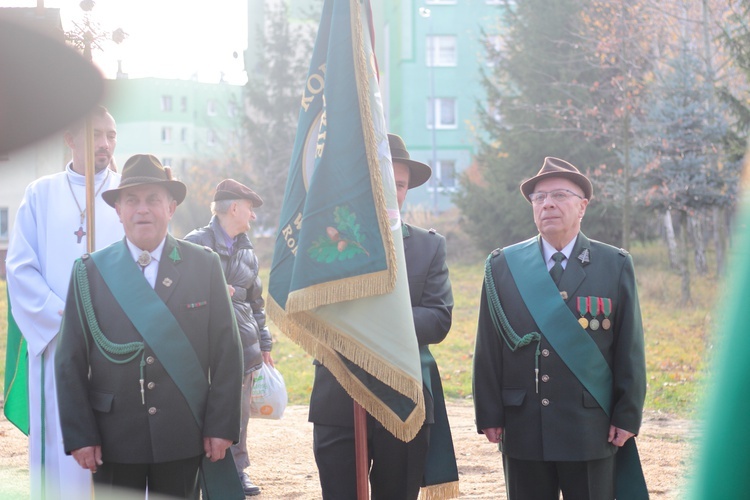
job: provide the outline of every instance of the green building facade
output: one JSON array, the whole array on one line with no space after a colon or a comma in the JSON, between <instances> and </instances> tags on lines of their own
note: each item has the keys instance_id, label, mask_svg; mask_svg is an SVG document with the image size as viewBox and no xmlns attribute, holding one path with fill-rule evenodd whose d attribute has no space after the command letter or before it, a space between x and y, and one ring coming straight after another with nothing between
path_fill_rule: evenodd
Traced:
<instances>
[{"instance_id":1,"label":"green building facade","mask_svg":"<svg viewBox=\"0 0 750 500\"><path fill-rule=\"evenodd\" d=\"M157 156L165 166L171 166L179 176L183 177L191 165L200 162L220 162L232 155L228 152L239 148L241 129L239 125L242 111L242 87L225 83L206 83L194 81L151 78L132 79L120 78L106 81L106 97L103 103L115 118L118 130L117 161L122 165L132 154L147 153Z\"/></svg>"},{"instance_id":2,"label":"green building facade","mask_svg":"<svg viewBox=\"0 0 750 500\"><path fill-rule=\"evenodd\" d=\"M453 206L451 198L458 186L458 174L470 167L476 144L477 107L485 98L480 82L480 69L488 66L482 31L494 42L497 38L500 14L499 0L381 0L372 2L376 37L376 51L389 131L403 136L412 158L433 166L433 177L428 183L411 191L406 204L424 206L434 213L443 211Z\"/></svg>"}]
</instances>

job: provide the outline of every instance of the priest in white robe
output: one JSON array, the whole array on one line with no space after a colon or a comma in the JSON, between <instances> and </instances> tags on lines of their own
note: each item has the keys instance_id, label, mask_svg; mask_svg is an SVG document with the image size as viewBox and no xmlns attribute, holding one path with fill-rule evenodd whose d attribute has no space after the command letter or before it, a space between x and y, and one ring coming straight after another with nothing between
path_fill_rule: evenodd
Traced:
<instances>
[{"instance_id":1,"label":"priest in white robe","mask_svg":"<svg viewBox=\"0 0 750 500\"><path fill-rule=\"evenodd\" d=\"M65 141L72 153L72 160L62 172L40 178L29 185L17 213L6 259L7 280L12 314L27 343L28 354L30 433L29 437L30 499L85 499L91 497L91 473L81 468L72 457L65 455L60 427L54 372L54 360L59 330L73 262L88 250L85 172L84 123L77 123L65 132ZM115 120L101 105L92 112L91 118L94 131L95 175L95 241L97 250L123 238L123 229L115 211L102 200L101 192L118 187L121 177L110 168L117 140Z\"/></svg>"}]
</instances>

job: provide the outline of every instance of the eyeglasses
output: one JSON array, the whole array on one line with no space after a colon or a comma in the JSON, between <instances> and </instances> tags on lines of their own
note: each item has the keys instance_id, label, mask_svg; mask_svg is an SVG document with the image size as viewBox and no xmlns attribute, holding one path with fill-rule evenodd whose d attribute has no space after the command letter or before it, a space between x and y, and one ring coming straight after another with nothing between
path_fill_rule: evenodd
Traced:
<instances>
[{"instance_id":1,"label":"eyeglasses","mask_svg":"<svg viewBox=\"0 0 750 500\"><path fill-rule=\"evenodd\" d=\"M545 202L547 196L550 196L553 201L560 203L565 202L570 196L574 196L583 199L583 197L567 189L560 189L549 192L537 192L529 194L529 199L533 205L539 205Z\"/></svg>"}]
</instances>

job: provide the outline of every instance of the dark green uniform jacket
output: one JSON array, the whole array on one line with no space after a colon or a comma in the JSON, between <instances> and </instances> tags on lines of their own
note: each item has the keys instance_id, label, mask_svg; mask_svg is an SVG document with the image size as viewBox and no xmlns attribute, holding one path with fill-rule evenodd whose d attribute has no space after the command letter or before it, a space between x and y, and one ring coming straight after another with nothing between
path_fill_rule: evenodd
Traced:
<instances>
[{"instance_id":1,"label":"dark green uniform jacket","mask_svg":"<svg viewBox=\"0 0 750 500\"><path fill-rule=\"evenodd\" d=\"M183 395L165 370L160 360L146 343L143 358L145 405L142 401L140 381L141 354L126 364L116 364L105 358L82 323L76 307L76 289L71 281L56 359L57 388L60 404L60 416L66 453L83 447L102 445L102 460L118 463L158 463L203 455L203 437L215 437L238 441L240 426L240 394L242 378L242 351L229 297L218 256L209 249L175 239L168 235L159 264L155 291L174 316L195 352L205 375L211 381L203 416L203 429L199 427ZM84 257L94 310L102 331L110 341L120 344L143 340L112 295L90 258ZM142 273L134 261L127 272ZM124 240L113 245L126 245Z\"/></svg>"},{"instance_id":2,"label":"dark green uniform jacket","mask_svg":"<svg viewBox=\"0 0 750 500\"><path fill-rule=\"evenodd\" d=\"M582 461L600 459L614 454L617 448L607 442L610 424L637 434L640 426L646 387L643 331L632 260L628 252L587 238L580 232L559 285L560 292L567 294L566 303L576 318L580 317L577 311L578 297L599 297L611 300L610 328L587 329L587 333L595 342L613 372L611 420L561 359L543 335L540 342L538 394L535 381L535 356L537 342L518 348L514 353L501 338L491 319L486 291L482 291L474 361L473 387L477 429L503 427L502 452L515 459L545 461ZM508 267L503 250L492 258L492 274L502 307L516 333L520 336L539 330L522 300ZM527 251L537 252L543 260L541 245L531 245ZM597 319L602 322L605 316L600 312Z\"/></svg>"}]
</instances>

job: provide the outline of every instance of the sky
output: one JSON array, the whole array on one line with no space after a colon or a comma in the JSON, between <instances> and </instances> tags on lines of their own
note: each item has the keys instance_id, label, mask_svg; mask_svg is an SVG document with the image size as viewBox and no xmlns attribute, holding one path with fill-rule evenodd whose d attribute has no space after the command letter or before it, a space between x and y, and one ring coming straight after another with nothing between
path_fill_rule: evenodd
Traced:
<instances>
[{"instance_id":1,"label":"sky","mask_svg":"<svg viewBox=\"0 0 750 500\"><path fill-rule=\"evenodd\" d=\"M225 80L237 84L244 84L247 80L243 65L243 52L247 46L247 0L97 0L91 15L108 33L121 28L129 35L121 45L107 41L103 51L94 51L94 61L108 79L117 75L117 61L122 59L122 70L132 78L152 77L182 79L195 79L206 82L218 82L223 71ZM72 21L82 21L83 15L79 0L44 0L44 7L60 8L64 31L72 28ZM0 7L36 7L38 0L0 0Z\"/></svg>"}]
</instances>

